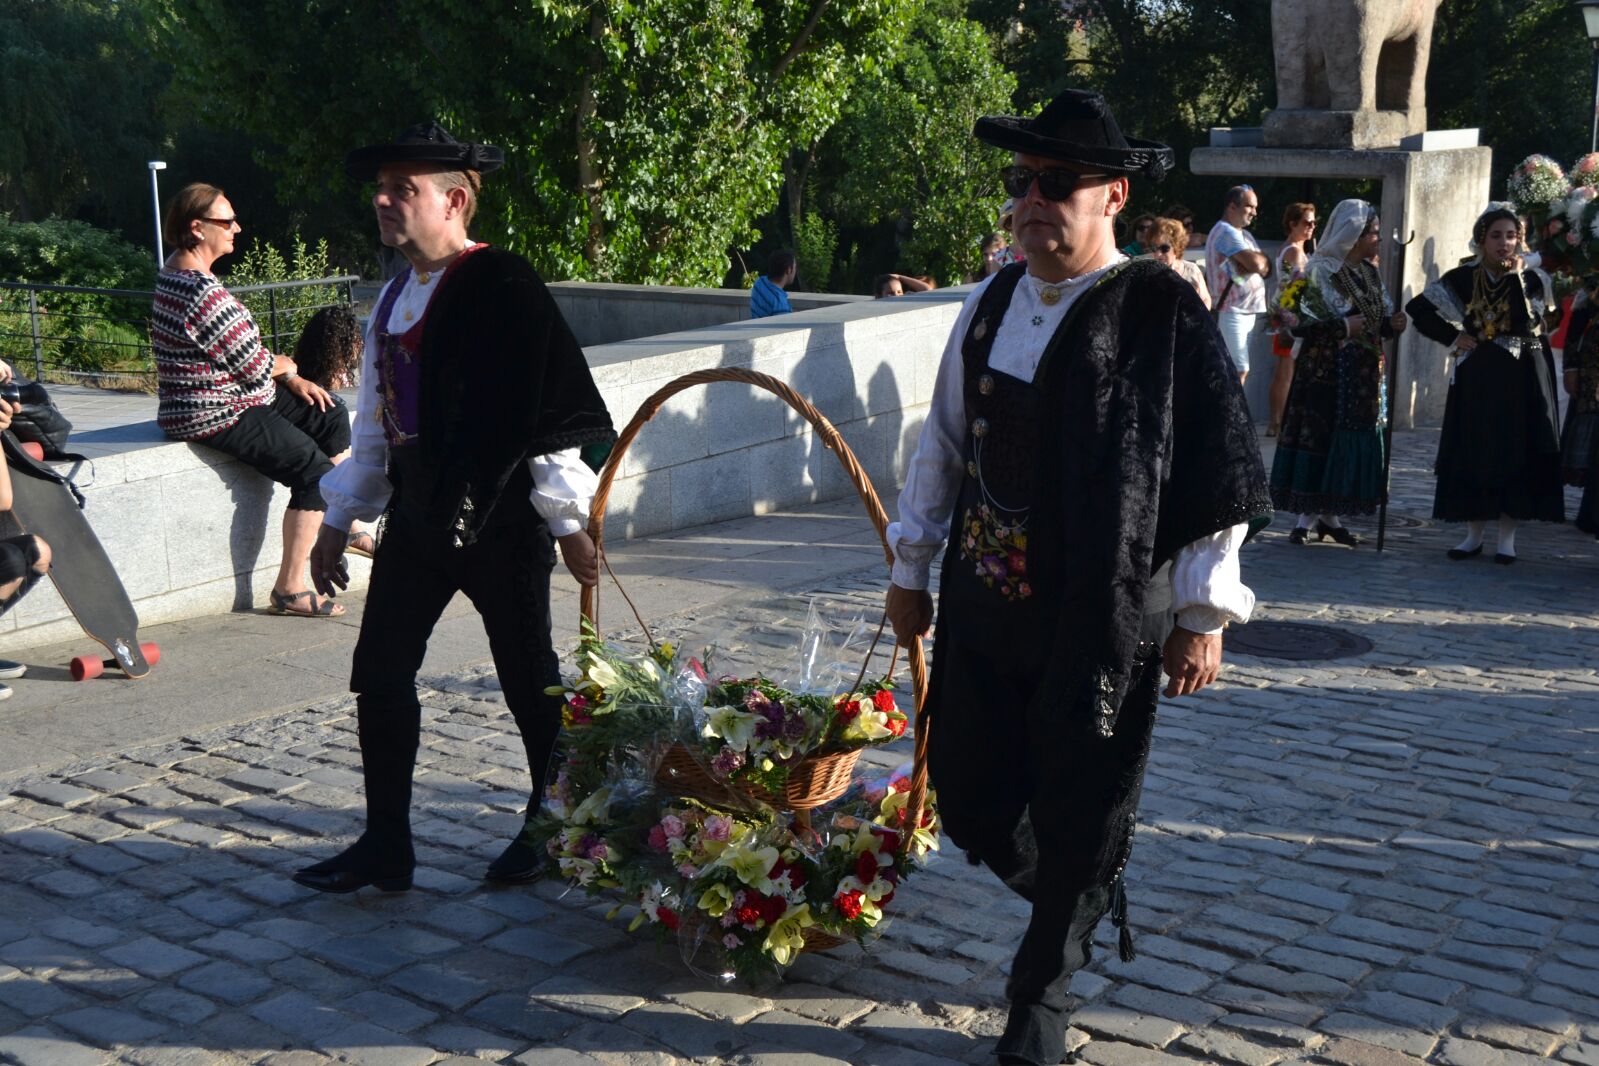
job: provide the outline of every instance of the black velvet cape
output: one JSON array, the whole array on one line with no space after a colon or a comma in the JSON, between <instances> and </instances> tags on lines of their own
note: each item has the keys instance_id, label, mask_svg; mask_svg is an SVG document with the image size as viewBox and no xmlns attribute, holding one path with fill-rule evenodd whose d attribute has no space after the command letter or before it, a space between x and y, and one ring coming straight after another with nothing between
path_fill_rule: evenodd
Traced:
<instances>
[{"instance_id":1,"label":"black velvet cape","mask_svg":"<svg viewBox=\"0 0 1599 1066\"><path fill-rule=\"evenodd\" d=\"M1042 587L1064 590L1051 641L1050 669L1034 700L1095 717L1100 735L1110 735L1132 677L1151 576L1184 545L1241 523L1249 523L1251 536L1268 523L1273 511L1256 437L1243 392L1219 332L1193 287L1167 266L1140 259L1103 279L1075 305L1052 340L1035 377L1042 409L1051 413L1040 427L1039 481L1029 528L1029 564Z\"/></svg>"},{"instance_id":2,"label":"black velvet cape","mask_svg":"<svg viewBox=\"0 0 1599 1066\"><path fill-rule=\"evenodd\" d=\"M473 544L517 466L527 458L576 447L612 444L616 438L611 418L595 385L582 350L538 274L523 258L499 249L483 248L472 253L448 274L428 310L422 335L418 421L422 485L416 486L430 527L451 533L456 546Z\"/></svg>"}]
</instances>

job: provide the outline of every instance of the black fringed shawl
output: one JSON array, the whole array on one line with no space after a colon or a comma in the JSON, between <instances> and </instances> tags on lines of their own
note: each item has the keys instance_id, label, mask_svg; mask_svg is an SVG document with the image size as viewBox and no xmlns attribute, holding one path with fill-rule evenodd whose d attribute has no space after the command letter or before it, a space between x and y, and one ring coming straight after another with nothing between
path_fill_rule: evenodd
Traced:
<instances>
[{"instance_id":1,"label":"black fringed shawl","mask_svg":"<svg viewBox=\"0 0 1599 1066\"><path fill-rule=\"evenodd\" d=\"M527 458L585 445L609 445L616 437L609 414L591 376L585 357L543 282L526 260L504 250L485 248L472 253L447 275L427 312L421 346L422 360L418 420L424 484L417 486L432 527L451 531L458 547L475 541L517 465Z\"/></svg>"},{"instance_id":2,"label":"black fringed shawl","mask_svg":"<svg viewBox=\"0 0 1599 1066\"><path fill-rule=\"evenodd\" d=\"M1273 511L1252 422L1236 372L1211 317L1190 284L1164 265L1141 259L1105 277L1071 311L1041 361L1035 384L1041 391L1041 409L1052 414L1040 428L1039 481L1029 531L1030 563L1042 586L1064 590L1051 647L1051 667L1035 699L1093 716L1101 735L1110 735L1133 672L1150 576L1184 545L1246 521L1252 535L1267 524Z\"/></svg>"}]
</instances>

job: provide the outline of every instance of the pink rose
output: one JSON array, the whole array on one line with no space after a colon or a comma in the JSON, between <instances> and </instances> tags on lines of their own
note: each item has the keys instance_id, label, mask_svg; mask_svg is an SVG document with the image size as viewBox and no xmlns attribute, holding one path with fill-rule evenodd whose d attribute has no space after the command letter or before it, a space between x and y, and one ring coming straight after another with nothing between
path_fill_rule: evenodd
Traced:
<instances>
[{"instance_id":1,"label":"pink rose","mask_svg":"<svg viewBox=\"0 0 1599 1066\"><path fill-rule=\"evenodd\" d=\"M730 818L720 815L712 815L705 820L704 827L704 835L707 840L716 841L729 841L733 822Z\"/></svg>"},{"instance_id":2,"label":"pink rose","mask_svg":"<svg viewBox=\"0 0 1599 1066\"><path fill-rule=\"evenodd\" d=\"M683 836L685 826L680 818L674 815L667 815L660 821L660 827L668 838L679 839Z\"/></svg>"}]
</instances>

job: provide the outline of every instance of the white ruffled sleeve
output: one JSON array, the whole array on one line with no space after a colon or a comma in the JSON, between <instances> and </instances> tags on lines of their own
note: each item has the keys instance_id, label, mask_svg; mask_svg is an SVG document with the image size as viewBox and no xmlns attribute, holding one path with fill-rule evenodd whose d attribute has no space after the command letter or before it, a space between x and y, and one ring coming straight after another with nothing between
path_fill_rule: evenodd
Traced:
<instances>
[{"instance_id":1,"label":"white ruffled sleeve","mask_svg":"<svg viewBox=\"0 0 1599 1066\"><path fill-rule=\"evenodd\" d=\"M379 409L378 376L376 370L375 313L365 331L360 377L352 425L350 455L321 477L320 488L327 505L323 524L347 532L354 521L374 521L382 514L392 493L392 485L386 474L388 441L375 414ZM401 278L390 283L401 284Z\"/></svg>"},{"instance_id":2,"label":"white ruffled sleeve","mask_svg":"<svg viewBox=\"0 0 1599 1066\"><path fill-rule=\"evenodd\" d=\"M587 524L594 495L598 486L598 476L581 458L581 449L574 448L531 458L529 463L534 485L530 498L536 510L545 520L553 535L558 538L580 531Z\"/></svg>"},{"instance_id":3,"label":"white ruffled sleeve","mask_svg":"<svg viewBox=\"0 0 1599 1066\"><path fill-rule=\"evenodd\" d=\"M885 535L894 558L891 581L905 589L921 590L928 588L931 565L945 543L962 474L962 453L964 434L963 368L961 346L982 292L986 290L987 280L970 294L951 332L938 369L933 398L898 500L898 520L889 524Z\"/></svg>"},{"instance_id":4,"label":"white ruffled sleeve","mask_svg":"<svg viewBox=\"0 0 1599 1066\"><path fill-rule=\"evenodd\" d=\"M1174 608L1178 625L1191 632L1208 634L1219 633L1227 622L1247 622L1256 601L1253 592L1242 583L1238 553L1247 536L1249 525L1245 522L1196 541L1180 549L1174 559L1171 574Z\"/></svg>"}]
</instances>

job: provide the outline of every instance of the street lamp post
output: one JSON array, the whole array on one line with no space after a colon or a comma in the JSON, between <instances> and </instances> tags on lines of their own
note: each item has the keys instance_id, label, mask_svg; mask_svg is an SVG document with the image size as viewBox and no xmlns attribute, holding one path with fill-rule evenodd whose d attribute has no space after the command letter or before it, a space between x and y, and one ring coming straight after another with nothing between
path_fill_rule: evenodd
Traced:
<instances>
[{"instance_id":1,"label":"street lamp post","mask_svg":"<svg viewBox=\"0 0 1599 1066\"><path fill-rule=\"evenodd\" d=\"M150 174L154 217L155 240L156 250L156 263L158 271L164 266L164 253L158 183L158 172L165 169L167 164L163 161L154 160L147 163Z\"/></svg>"},{"instance_id":2,"label":"street lamp post","mask_svg":"<svg viewBox=\"0 0 1599 1066\"><path fill-rule=\"evenodd\" d=\"M1591 131L1591 151L1599 151L1599 0L1576 0L1576 5L1581 11L1584 18L1586 32L1594 48L1595 62L1595 93Z\"/></svg>"}]
</instances>

